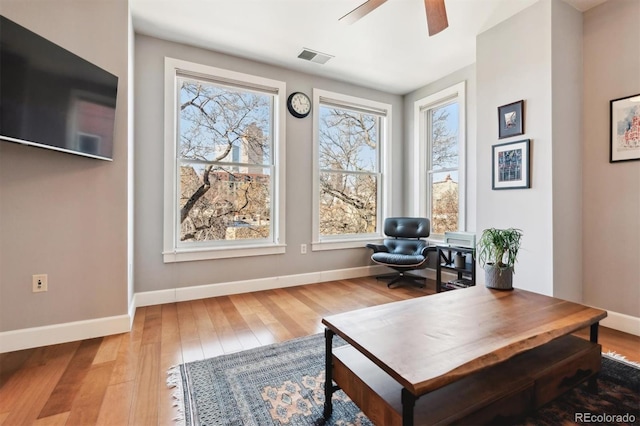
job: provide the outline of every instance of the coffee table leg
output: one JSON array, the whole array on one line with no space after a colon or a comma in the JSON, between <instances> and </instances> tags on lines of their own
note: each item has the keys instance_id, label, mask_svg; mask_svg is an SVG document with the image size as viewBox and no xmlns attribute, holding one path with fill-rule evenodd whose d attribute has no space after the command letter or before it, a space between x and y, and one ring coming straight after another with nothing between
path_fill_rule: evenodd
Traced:
<instances>
[{"instance_id":1,"label":"coffee table leg","mask_svg":"<svg viewBox=\"0 0 640 426\"><path fill-rule=\"evenodd\" d=\"M414 422L414 409L417 398L406 389L404 387L401 394L402 410L403 410L402 421L403 426L413 426Z\"/></svg>"},{"instance_id":2,"label":"coffee table leg","mask_svg":"<svg viewBox=\"0 0 640 426\"><path fill-rule=\"evenodd\" d=\"M590 328L590 341L594 343L598 343L598 336L599 326L599 322L595 322L597 323L592 324Z\"/></svg>"},{"instance_id":3,"label":"coffee table leg","mask_svg":"<svg viewBox=\"0 0 640 426\"><path fill-rule=\"evenodd\" d=\"M597 394L598 392L598 384L597 380L598 374L597 374L589 378L588 385L588 389L590 393ZM597 323L592 324L590 328L590 341L594 343L598 343L599 322L595 322Z\"/></svg>"},{"instance_id":4,"label":"coffee table leg","mask_svg":"<svg viewBox=\"0 0 640 426\"><path fill-rule=\"evenodd\" d=\"M332 414L332 396L334 388L332 378L333 371L332 354L332 340L335 333L329 329L325 329L325 392L324 417L326 419L330 418Z\"/></svg>"}]
</instances>

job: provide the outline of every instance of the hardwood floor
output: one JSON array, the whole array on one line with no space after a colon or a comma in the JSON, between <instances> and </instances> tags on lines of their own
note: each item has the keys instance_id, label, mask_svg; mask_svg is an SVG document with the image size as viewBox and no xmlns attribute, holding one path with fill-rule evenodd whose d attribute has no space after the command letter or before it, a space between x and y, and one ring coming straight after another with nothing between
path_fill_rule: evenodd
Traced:
<instances>
[{"instance_id":1,"label":"hardwood floor","mask_svg":"<svg viewBox=\"0 0 640 426\"><path fill-rule=\"evenodd\" d=\"M251 293L139 308L136 313L132 332L122 334L8 353L0 355L0 425L15 425L173 425L177 410L173 407L172 392L166 385L166 371L173 365L287 340L323 331L320 321L324 316L360 308L427 295L434 292L435 282L429 282L425 290L407 285L391 290L373 278L360 278ZM640 361L640 337L601 327L600 338L604 351L614 351L634 361ZM588 338L588 331L577 333Z\"/></svg>"}]
</instances>

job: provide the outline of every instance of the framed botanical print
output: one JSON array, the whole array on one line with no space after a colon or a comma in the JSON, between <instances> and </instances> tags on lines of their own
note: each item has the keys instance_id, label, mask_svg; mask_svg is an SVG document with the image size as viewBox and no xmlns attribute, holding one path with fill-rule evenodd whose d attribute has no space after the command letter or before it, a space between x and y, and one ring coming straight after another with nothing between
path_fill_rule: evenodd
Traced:
<instances>
[{"instance_id":1,"label":"framed botanical print","mask_svg":"<svg viewBox=\"0 0 640 426\"><path fill-rule=\"evenodd\" d=\"M610 101L610 156L609 160L611 163L623 161L627 161L640 160L640 94L630 96L613 100Z\"/></svg>"}]
</instances>

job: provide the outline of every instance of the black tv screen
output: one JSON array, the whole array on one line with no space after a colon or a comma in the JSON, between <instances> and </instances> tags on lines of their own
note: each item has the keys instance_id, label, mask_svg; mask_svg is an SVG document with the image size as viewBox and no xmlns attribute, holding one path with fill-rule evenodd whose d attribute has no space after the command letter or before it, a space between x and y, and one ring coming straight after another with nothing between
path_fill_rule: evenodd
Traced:
<instances>
[{"instance_id":1,"label":"black tv screen","mask_svg":"<svg viewBox=\"0 0 640 426\"><path fill-rule=\"evenodd\" d=\"M111 161L113 155L113 140L118 77L110 73L0 15L0 139L45 148Z\"/></svg>"}]
</instances>

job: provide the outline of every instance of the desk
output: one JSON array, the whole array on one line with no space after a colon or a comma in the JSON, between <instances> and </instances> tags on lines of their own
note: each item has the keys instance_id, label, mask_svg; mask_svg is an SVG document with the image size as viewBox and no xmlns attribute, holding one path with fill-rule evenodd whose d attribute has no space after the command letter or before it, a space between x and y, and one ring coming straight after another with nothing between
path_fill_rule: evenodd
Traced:
<instances>
[{"instance_id":1,"label":"desk","mask_svg":"<svg viewBox=\"0 0 640 426\"><path fill-rule=\"evenodd\" d=\"M476 280L476 269L474 253L476 251L472 248L464 247L454 247L447 245L437 245L438 259L436 268L437 272L436 283L436 292L440 292L446 289L442 286L442 269L456 271L459 282L463 280L466 286L475 286ZM460 268L455 267L454 262L454 254L462 253L465 257L465 263L464 267Z\"/></svg>"},{"instance_id":2,"label":"desk","mask_svg":"<svg viewBox=\"0 0 640 426\"><path fill-rule=\"evenodd\" d=\"M606 311L518 289L507 292L477 286L461 291L453 291L352 311L323 318L326 341L325 419L332 415L331 397L335 390L342 389L376 425L404 425L461 422L469 424L491 423L499 417L505 419L539 407L568 389L588 379L592 390L597 386L595 378L601 367L601 347L597 344L598 324L607 315ZM591 326L591 341L580 339L570 333ZM350 344L333 350L332 339L336 333Z\"/></svg>"}]
</instances>

